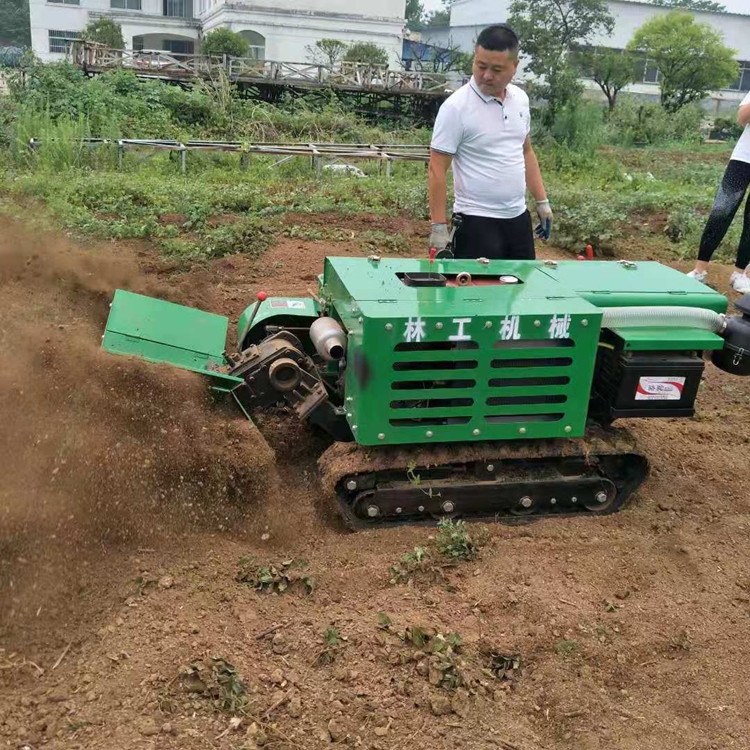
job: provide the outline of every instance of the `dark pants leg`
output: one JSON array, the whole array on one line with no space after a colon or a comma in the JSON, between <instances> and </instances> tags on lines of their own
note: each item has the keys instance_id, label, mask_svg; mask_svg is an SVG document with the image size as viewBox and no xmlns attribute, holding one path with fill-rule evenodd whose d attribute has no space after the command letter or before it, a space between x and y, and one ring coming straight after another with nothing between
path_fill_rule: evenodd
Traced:
<instances>
[{"instance_id":1,"label":"dark pants leg","mask_svg":"<svg viewBox=\"0 0 750 750\"><path fill-rule=\"evenodd\" d=\"M734 160L730 160L723 177L702 237L698 256L698 260L708 262L724 238L741 204L750 183L750 163ZM736 262L737 268L745 268L750 261L750 211L746 204L743 231Z\"/></svg>"},{"instance_id":2,"label":"dark pants leg","mask_svg":"<svg viewBox=\"0 0 750 750\"><path fill-rule=\"evenodd\" d=\"M510 219L500 219L460 214L454 217L454 222L461 222L454 236L454 257L464 259L472 259L483 257L490 259L535 259L535 251L531 218L529 212L526 211L518 217Z\"/></svg>"}]
</instances>

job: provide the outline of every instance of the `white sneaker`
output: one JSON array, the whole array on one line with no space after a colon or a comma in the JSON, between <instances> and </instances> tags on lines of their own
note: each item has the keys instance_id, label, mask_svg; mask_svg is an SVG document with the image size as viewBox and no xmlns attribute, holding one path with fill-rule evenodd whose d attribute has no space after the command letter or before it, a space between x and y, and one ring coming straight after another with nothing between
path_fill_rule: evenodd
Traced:
<instances>
[{"instance_id":1,"label":"white sneaker","mask_svg":"<svg viewBox=\"0 0 750 750\"><path fill-rule=\"evenodd\" d=\"M734 290L742 294L749 293L750 291L750 278L744 273L735 272L730 275L729 283Z\"/></svg>"},{"instance_id":2,"label":"white sneaker","mask_svg":"<svg viewBox=\"0 0 750 750\"><path fill-rule=\"evenodd\" d=\"M685 275L696 280L701 283L705 283L707 278L707 271L700 271L695 269Z\"/></svg>"}]
</instances>

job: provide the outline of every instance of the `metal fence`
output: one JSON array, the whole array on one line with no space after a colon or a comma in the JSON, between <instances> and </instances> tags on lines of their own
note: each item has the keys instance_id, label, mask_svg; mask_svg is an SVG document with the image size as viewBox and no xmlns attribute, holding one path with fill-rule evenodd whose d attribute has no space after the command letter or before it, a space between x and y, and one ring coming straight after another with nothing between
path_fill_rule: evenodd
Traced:
<instances>
[{"instance_id":1,"label":"metal fence","mask_svg":"<svg viewBox=\"0 0 750 750\"><path fill-rule=\"evenodd\" d=\"M239 154L241 168L246 167L248 158L254 155L279 156L270 166L274 167L297 157L308 157L313 170L320 172L326 164L344 164L351 161L368 160L378 160L379 172L391 176L392 164L397 161L429 162L429 146L416 144L397 144L393 145L375 144L299 143L262 142L250 143L227 141L201 141L193 140L184 142L153 139L117 139L87 138L75 142L88 147L113 146L117 149L118 169L122 170L125 153L130 150L143 150L177 152L180 156L181 171L184 175L187 170L187 156L189 152L225 152ZM35 154L44 141L37 138L31 138L28 145L31 152Z\"/></svg>"}]
</instances>

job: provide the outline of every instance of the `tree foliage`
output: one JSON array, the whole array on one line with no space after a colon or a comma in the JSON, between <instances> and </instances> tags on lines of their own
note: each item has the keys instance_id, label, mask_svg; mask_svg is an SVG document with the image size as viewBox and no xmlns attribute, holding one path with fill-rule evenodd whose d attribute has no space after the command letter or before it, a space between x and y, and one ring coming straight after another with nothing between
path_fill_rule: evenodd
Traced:
<instances>
[{"instance_id":1,"label":"tree foliage","mask_svg":"<svg viewBox=\"0 0 750 750\"><path fill-rule=\"evenodd\" d=\"M726 11L726 7L722 4L713 0L651 0L652 5L674 9L684 9L698 11L704 11L721 13Z\"/></svg>"},{"instance_id":2,"label":"tree foliage","mask_svg":"<svg viewBox=\"0 0 750 750\"><path fill-rule=\"evenodd\" d=\"M0 46L8 45L13 46L30 46L30 28L28 0L0 0Z\"/></svg>"},{"instance_id":3,"label":"tree foliage","mask_svg":"<svg viewBox=\"0 0 750 750\"><path fill-rule=\"evenodd\" d=\"M632 52L608 48L594 47L580 50L575 54L581 74L585 77L591 78L600 88L607 99L610 112L614 109L619 92L626 86L638 80L639 60Z\"/></svg>"},{"instance_id":4,"label":"tree foliage","mask_svg":"<svg viewBox=\"0 0 750 750\"><path fill-rule=\"evenodd\" d=\"M124 42L121 25L106 17L102 17L98 19L90 21L81 33L81 39L87 41L100 43L105 45L111 49L120 50L124 49Z\"/></svg>"},{"instance_id":5,"label":"tree foliage","mask_svg":"<svg viewBox=\"0 0 750 750\"><path fill-rule=\"evenodd\" d=\"M388 53L386 49L372 42L355 42L349 46L344 56L344 60L350 62L379 65L388 65Z\"/></svg>"},{"instance_id":6,"label":"tree foliage","mask_svg":"<svg viewBox=\"0 0 750 750\"><path fill-rule=\"evenodd\" d=\"M348 45L341 40L329 38L317 40L314 45L306 45L306 51L309 59L316 64L323 65L327 65L332 67L342 60L347 50Z\"/></svg>"},{"instance_id":7,"label":"tree foliage","mask_svg":"<svg viewBox=\"0 0 750 750\"><path fill-rule=\"evenodd\" d=\"M642 25L636 32L628 46L631 50L641 52L653 61L660 73L661 103L669 111L673 112L690 103L702 100L710 91L723 88L733 81L738 73L738 64L735 58L736 51L724 46L722 35L707 24L697 22L692 14L679 11L673 11L664 16L653 18Z\"/></svg>"},{"instance_id":8,"label":"tree foliage","mask_svg":"<svg viewBox=\"0 0 750 750\"><path fill-rule=\"evenodd\" d=\"M512 0L508 21L519 36L522 55L530 59L527 66L537 79L533 87L536 94L546 100L547 106L544 118L548 125L562 108L578 99L583 89L578 79L578 71L571 53L577 48L588 44L593 36L605 32L610 35L614 27L614 19L609 11L607 0Z\"/></svg>"},{"instance_id":9,"label":"tree foliage","mask_svg":"<svg viewBox=\"0 0 750 750\"><path fill-rule=\"evenodd\" d=\"M406 0L405 11L405 20L407 28L411 31L419 31L423 29L425 25L425 9L422 0Z\"/></svg>"},{"instance_id":10,"label":"tree foliage","mask_svg":"<svg viewBox=\"0 0 750 750\"><path fill-rule=\"evenodd\" d=\"M208 33L204 38L201 44L201 53L206 56L221 56L225 54L230 56L239 57L247 56L249 49L249 43L238 33L234 32L227 28L219 28Z\"/></svg>"}]
</instances>

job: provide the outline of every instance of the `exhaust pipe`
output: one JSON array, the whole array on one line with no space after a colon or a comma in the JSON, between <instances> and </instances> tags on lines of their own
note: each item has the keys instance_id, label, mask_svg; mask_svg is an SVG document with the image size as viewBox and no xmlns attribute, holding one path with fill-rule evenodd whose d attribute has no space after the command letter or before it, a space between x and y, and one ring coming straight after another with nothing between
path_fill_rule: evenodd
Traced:
<instances>
[{"instance_id":1,"label":"exhaust pipe","mask_svg":"<svg viewBox=\"0 0 750 750\"><path fill-rule=\"evenodd\" d=\"M337 361L342 359L346 352L347 336L340 324L334 319L330 317L320 317L313 322L310 328L310 338L319 355L328 361Z\"/></svg>"}]
</instances>

